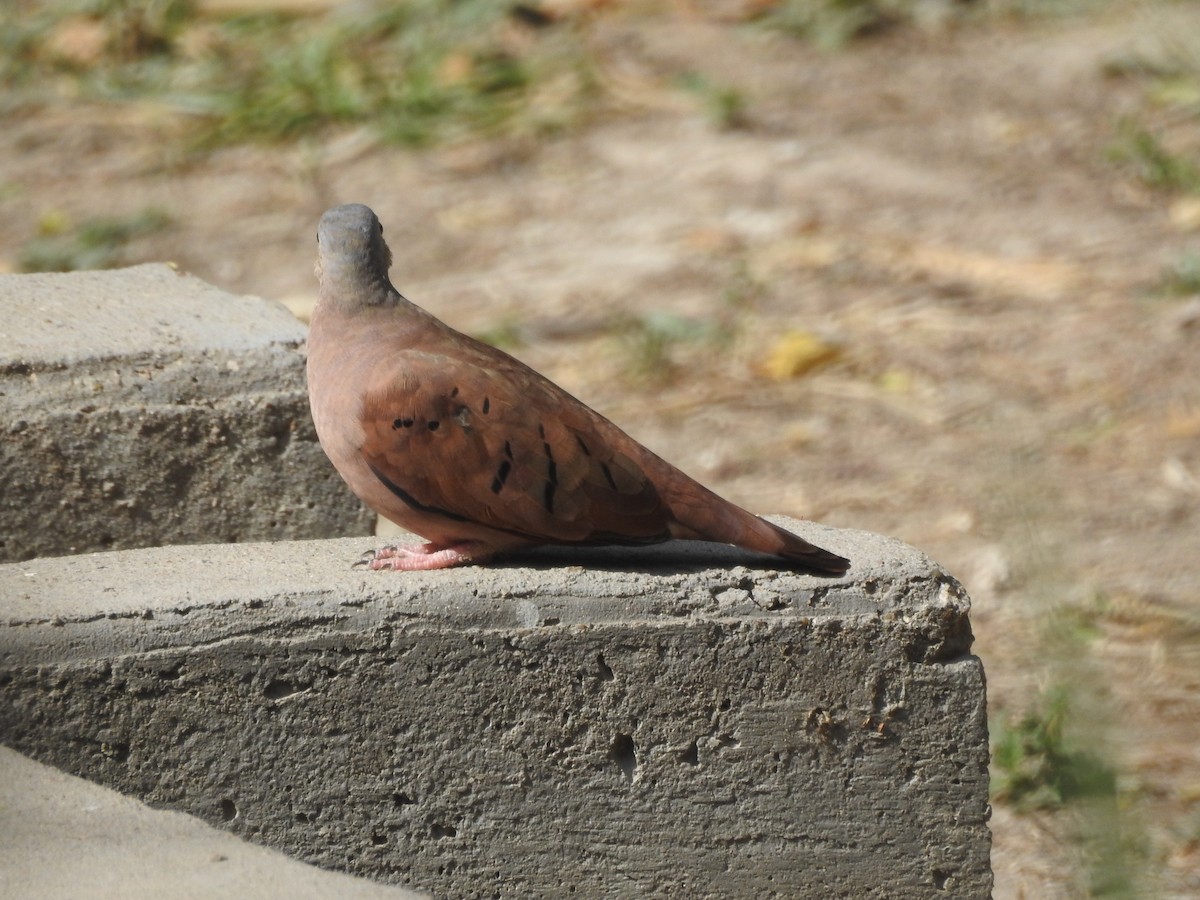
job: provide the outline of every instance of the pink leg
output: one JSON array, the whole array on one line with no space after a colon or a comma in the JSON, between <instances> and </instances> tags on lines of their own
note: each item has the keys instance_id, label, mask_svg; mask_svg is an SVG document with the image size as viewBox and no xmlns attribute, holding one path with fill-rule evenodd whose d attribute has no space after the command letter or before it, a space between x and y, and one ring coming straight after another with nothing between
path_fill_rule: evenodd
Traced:
<instances>
[{"instance_id":1,"label":"pink leg","mask_svg":"<svg viewBox=\"0 0 1200 900\"><path fill-rule=\"evenodd\" d=\"M483 558L486 554L469 552L474 546L473 542L466 541L447 546L441 546L431 543L403 547L394 545L390 545L365 553L354 565L367 565L371 570L429 570L445 568L470 563Z\"/></svg>"}]
</instances>

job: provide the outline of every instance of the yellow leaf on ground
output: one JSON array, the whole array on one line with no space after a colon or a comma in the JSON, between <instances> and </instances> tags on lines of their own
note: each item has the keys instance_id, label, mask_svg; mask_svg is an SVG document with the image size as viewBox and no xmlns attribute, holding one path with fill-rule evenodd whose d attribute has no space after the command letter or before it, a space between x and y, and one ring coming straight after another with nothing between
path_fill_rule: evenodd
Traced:
<instances>
[{"instance_id":1,"label":"yellow leaf on ground","mask_svg":"<svg viewBox=\"0 0 1200 900\"><path fill-rule=\"evenodd\" d=\"M902 370L890 369L880 375L878 381L879 387L886 392L899 394L911 391L913 387L913 378L911 374Z\"/></svg>"},{"instance_id":2,"label":"yellow leaf on ground","mask_svg":"<svg viewBox=\"0 0 1200 900\"><path fill-rule=\"evenodd\" d=\"M789 331L774 344L761 365L762 372L768 377L775 380L784 380L802 376L816 368L834 361L842 355L842 349L808 332L800 331Z\"/></svg>"}]
</instances>

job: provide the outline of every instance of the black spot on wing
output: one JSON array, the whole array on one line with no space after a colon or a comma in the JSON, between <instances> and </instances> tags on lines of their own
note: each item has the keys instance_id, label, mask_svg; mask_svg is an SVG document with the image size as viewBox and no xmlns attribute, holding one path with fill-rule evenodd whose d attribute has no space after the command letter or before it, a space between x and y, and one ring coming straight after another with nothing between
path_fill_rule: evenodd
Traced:
<instances>
[{"instance_id":1,"label":"black spot on wing","mask_svg":"<svg viewBox=\"0 0 1200 900\"><path fill-rule=\"evenodd\" d=\"M491 486L492 493L499 494L503 488L512 468L511 463L507 460L503 460L498 467Z\"/></svg>"},{"instance_id":2,"label":"black spot on wing","mask_svg":"<svg viewBox=\"0 0 1200 900\"><path fill-rule=\"evenodd\" d=\"M600 466L603 474L605 478L612 490L616 491L618 488L610 469L607 463L601 463Z\"/></svg>"},{"instance_id":3,"label":"black spot on wing","mask_svg":"<svg viewBox=\"0 0 1200 900\"><path fill-rule=\"evenodd\" d=\"M550 483L557 486L558 482L557 473L557 464L554 458L552 448L548 442L544 442L543 447L548 461L547 466L547 478Z\"/></svg>"}]
</instances>

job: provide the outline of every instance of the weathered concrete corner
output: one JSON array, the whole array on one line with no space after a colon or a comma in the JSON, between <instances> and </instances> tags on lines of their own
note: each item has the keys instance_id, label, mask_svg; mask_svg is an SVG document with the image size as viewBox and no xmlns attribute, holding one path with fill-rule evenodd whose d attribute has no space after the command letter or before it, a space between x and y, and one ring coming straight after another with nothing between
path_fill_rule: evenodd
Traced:
<instances>
[{"instance_id":1,"label":"weathered concrete corner","mask_svg":"<svg viewBox=\"0 0 1200 900\"><path fill-rule=\"evenodd\" d=\"M775 571L737 550L685 543L642 550L544 551L494 566L421 573L376 573L348 568L369 540L166 548L1 566L0 739L27 754L159 805L189 812L304 860L449 896L576 896L988 897L990 890L985 697L982 666L970 653L969 601L957 583L923 555L885 537L787 522L808 538L855 561L847 578L831 581Z\"/></svg>"},{"instance_id":2,"label":"weathered concrete corner","mask_svg":"<svg viewBox=\"0 0 1200 900\"><path fill-rule=\"evenodd\" d=\"M162 544L315 537L370 531L373 517L347 492L319 448L308 411L304 374L305 328L278 305L258 298L233 296L164 265L145 265L117 271L0 276L0 395L6 412L0 444L0 561L107 548L119 549Z\"/></svg>"}]
</instances>

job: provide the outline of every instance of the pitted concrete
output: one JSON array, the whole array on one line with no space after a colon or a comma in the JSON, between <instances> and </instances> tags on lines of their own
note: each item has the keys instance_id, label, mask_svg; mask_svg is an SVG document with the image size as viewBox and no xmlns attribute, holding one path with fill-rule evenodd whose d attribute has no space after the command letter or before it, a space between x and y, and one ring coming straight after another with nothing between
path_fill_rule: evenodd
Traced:
<instances>
[{"instance_id":1,"label":"pitted concrete","mask_svg":"<svg viewBox=\"0 0 1200 900\"><path fill-rule=\"evenodd\" d=\"M307 332L283 307L260 298L233 296L164 265L145 265L117 271L0 276L0 402L4 410L0 448L0 561L66 553L184 543L244 541L370 533L374 517L348 493L319 448L308 411L302 346Z\"/></svg>"},{"instance_id":2,"label":"pitted concrete","mask_svg":"<svg viewBox=\"0 0 1200 900\"><path fill-rule=\"evenodd\" d=\"M990 889L985 698L982 666L970 653L969 601L957 583L918 551L879 536L787 521L806 538L854 560L849 576L833 581L780 572L739 550L679 543L649 549L545 550L487 567L388 574L348 568L370 540L180 547L42 560L0 567L3 627L0 631L0 739L24 753L160 806L181 810L306 861L448 896L584 896L795 897L987 897Z\"/></svg>"}]
</instances>

